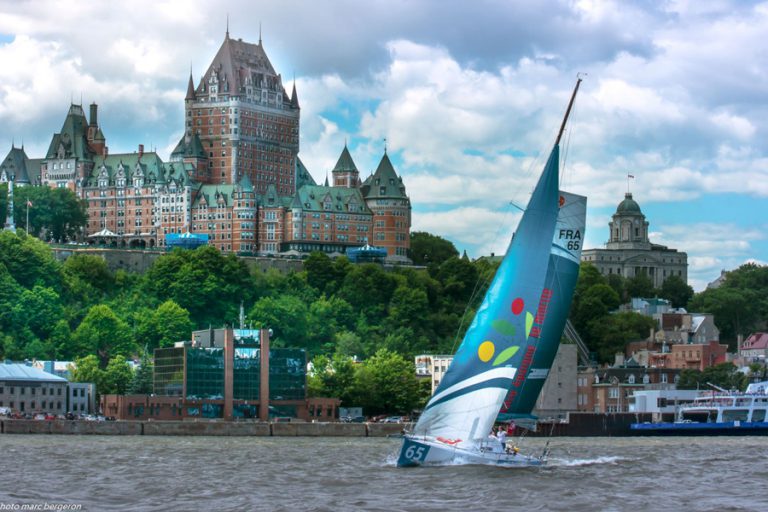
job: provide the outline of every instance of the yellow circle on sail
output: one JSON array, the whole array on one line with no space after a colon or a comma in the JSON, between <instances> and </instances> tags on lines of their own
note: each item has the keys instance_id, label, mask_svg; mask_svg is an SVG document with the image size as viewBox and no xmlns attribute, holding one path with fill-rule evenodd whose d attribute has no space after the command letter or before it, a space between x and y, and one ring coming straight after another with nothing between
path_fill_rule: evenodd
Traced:
<instances>
[{"instance_id":1,"label":"yellow circle on sail","mask_svg":"<svg viewBox=\"0 0 768 512\"><path fill-rule=\"evenodd\" d=\"M487 362L493 357L495 350L494 344L490 341L485 341L479 346L478 351L478 355L481 361Z\"/></svg>"}]
</instances>

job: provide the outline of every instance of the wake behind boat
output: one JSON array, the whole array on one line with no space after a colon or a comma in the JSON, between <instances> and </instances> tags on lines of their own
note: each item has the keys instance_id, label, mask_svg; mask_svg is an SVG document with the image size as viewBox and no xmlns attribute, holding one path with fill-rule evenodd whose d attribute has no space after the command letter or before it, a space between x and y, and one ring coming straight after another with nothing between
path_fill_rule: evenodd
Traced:
<instances>
[{"instance_id":1,"label":"wake behind boat","mask_svg":"<svg viewBox=\"0 0 768 512\"><path fill-rule=\"evenodd\" d=\"M450 366L411 433L405 435L397 466L461 463L509 466L539 466L546 463L546 450L539 456L508 453L500 443L489 442L487 437L497 419L536 422L531 412L551 366L562 334L578 274L586 211L586 198L559 191L559 143L581 81L576 84L554 146L506 253L486 294Z\"/></svg>"}]
</instances>

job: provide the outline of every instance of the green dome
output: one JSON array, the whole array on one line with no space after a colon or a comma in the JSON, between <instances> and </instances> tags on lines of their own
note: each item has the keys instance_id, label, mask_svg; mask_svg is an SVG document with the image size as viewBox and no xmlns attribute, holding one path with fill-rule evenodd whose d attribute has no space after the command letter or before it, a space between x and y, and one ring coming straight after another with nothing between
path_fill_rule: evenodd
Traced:
<instances>
[{"instance_id":1,"label":"green dome","mask_svg":"<svg viewBox=\"0 0 768 512\"><path fill-rule=\"evenodd\" d=\"M641 213L640 207L637 202L632 199L632 194L628 192L625 195L625 199L619 204L617 208L616 213Z\"/></svg>"}]
</instances>

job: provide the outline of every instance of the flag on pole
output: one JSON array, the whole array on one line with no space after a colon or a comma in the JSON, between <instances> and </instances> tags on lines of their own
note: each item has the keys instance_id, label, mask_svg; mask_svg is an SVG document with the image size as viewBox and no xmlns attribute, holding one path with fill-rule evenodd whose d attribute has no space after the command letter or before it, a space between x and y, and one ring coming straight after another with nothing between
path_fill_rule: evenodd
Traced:
<instances>
[{"instance_id":1,"label":"flag on pole","mask_svg":"<svg viewBox=\"0 0 768 512\"><path fill-rule=\"evenodd\" d=\"M27 200L27 205L28 207L32 207L33 205L33 203L29 200Z\"/></svg>"},{"instance_id":2,"label":"flag on pole","mask_svg":"<svg viewBox=\"0 0 768 512\"><path fill-rule=\"evenodd\" d=\"M628 174L628 178L634 179L635 178L634 175Z\"/></svg>"}]
</instances>

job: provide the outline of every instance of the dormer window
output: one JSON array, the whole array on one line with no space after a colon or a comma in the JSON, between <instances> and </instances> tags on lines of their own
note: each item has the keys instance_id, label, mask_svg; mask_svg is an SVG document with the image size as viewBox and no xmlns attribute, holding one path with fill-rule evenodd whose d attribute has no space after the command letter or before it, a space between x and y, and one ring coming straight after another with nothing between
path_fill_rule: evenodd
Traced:
<instances>
[{"instance_id":1,"label":"dormer window","mask_svg":"<svg viewBox=\"0 0 768 512\"><path fill-rule=\"evenodd\" d=\"M108 180L103 178L100 178L98 183L100 188L106 188L108 184Z\"/></svg>"}]
</instances>

